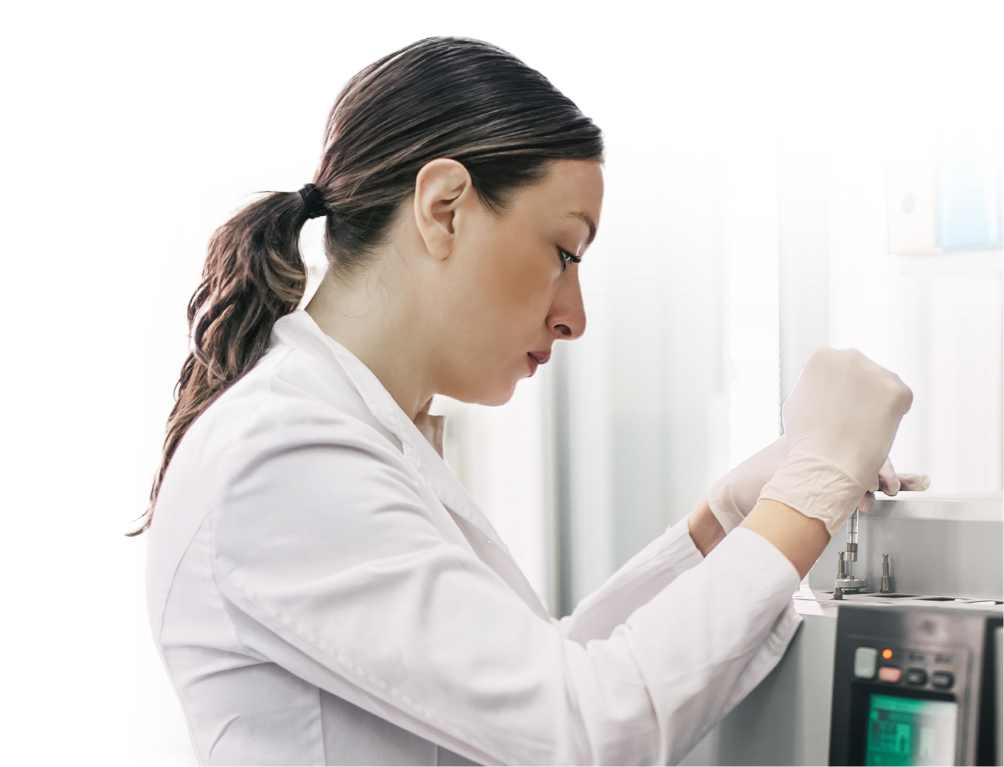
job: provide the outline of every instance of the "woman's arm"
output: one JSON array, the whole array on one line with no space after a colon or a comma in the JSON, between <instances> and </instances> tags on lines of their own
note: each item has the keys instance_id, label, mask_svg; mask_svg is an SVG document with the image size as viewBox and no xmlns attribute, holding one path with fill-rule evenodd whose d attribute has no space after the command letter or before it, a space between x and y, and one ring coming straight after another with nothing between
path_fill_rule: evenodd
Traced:
<instances>
[{"instance_id":1,"label":"woman's arm","mask_svg":"<svg viewBox=\"0 0 1004 767\"><path fill-rule=\"evenodd\" d=\"M211 555L214 582L228 606L243 653L272 662L313 684L399 726L482 763L664 763L678 759L778 661L797 624L789 599L799 580L789 562L761 537L739 529L703 562L682 522L672 545L687 546L698 563L660 591L604 639L583 644L564 638L551 623L535 615L490 568L464 546L445 538L415 476L392 449L359 437L324 445L340 428L315 417L301 446L278 446L250 472L235 466L235 484L213 516ZM188 635L178 625L171 635ZM184 646L164 651L184 654Z\"/></svg>"},{"instance_id":2,"label":"woman's arm","mask_svg":"<svg viewBox=\"0 0 1004 767\"><path fill-rule=\"evenodd\" d=\"M726 534L724 529L713 513L705 495L688 517L688 527L690 536L694 544L703 556L707 556L709 552L723 540Z\"/></svg>"},{"instance_id":3,"label":"woman's arm","mask_svg":"<svg viewBox=\"0 0 1004 767\"><path fill-rule=\"evenodd\" d=\"M788 559L803 578L829 542L830 537L823 522L818 519L807 517L783 503L766 499L757 502L753 510L740 525L764 537ZM712 512L706 499L702 500L688 517L690 537L703 556L707 556L725 537L725 532Z\"/></svg>"},{"instance_id":4,"label":"woman's arm","mask_svg":"<svg viewBox=\"0 0 1004 767\"><path fill-rule=\"evenodd\" d=\"M689 538L685 539L676 525L633 558L595 592L582 600L573 613L559 622L563 634L579 642L605 638L632 613L647 602L685 571L697 564L725 539L726 533L704 496L684 521ZM766 499L757 502L753 510L741 525L765 538L795 567L802 578L822 552L829 540L825 526L820 520L807 517L783 503Z\"/></svg>"},{"instance_id":5,"label":"woman's arm","mask_svg":"<svg viewBox=\"0 0 1004 767\"><path fill-rule=\"evenodd\" d=\"M606 638L636 610L646 603L684 572L700 563L725 537L726 533L710 507L707 497L703 497L684 521L675 525L633 557L599 588L580 602L572 614L558 622L564 635L581 643Z\"/></svg>"},{"instance_id":6,"label":"woman's arm","mask_svg":"<svg viewBox=\"0 0 1004 767\"><path fill-rule=\"evenodd\" d=\"M767 499L761 499L740 526L757 533L766 539L791 562L801 578L803 578L821 554L831 538L822 520L806 516L781 502Z\"/></svg>"},{"instance_id":7,"label":"woman's arm","mask_svg":"<svg viewBox=\"0 0 1004 767\"><path fill-rule=\"evenodd\" d=\"M581 600L572 613L557 623L565 636L581 643L606 638L636 610L650 600L687 570L697 565L726 535L710 508L706 498L702 499L687 518L671 527L634 556L603 583L598 589Z\"/></svg>"}]
</instances>

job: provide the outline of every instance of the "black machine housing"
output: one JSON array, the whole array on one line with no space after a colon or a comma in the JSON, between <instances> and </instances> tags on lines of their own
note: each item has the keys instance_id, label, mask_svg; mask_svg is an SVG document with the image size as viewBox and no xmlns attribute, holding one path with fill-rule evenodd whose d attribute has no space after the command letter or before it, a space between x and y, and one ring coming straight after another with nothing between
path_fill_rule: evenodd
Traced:
<instances>
[{"instance_id":1,"label":"black machine housing","mask_svg":"<svg viewBox=\"0 0 1004 767\"><path fill-rule=\"evenodd\" d=\"M844 604L839 609L834 668L829 763L833 765L864 765L870 752L874 764L880 748L890 748L888 764L929 764L953 751L955 765L994 764L999 726L995 712L995 669L994 632L1002 623L1001 612L972 606L946 603L927 606L915 605ZM922 714L926 708L940 713L940 720ZM869 677L869 660L875 658L874 676ZM925 743L918 747L918 734Z\"/></svg>"}]
</instances>

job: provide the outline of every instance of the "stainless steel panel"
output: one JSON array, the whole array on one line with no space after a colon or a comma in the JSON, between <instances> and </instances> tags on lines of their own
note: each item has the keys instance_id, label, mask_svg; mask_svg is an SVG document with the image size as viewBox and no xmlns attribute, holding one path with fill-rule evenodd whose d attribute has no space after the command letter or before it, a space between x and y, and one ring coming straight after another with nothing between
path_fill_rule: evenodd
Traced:
<instances>
[{"instance_id":1,"label":"stainless steel panel","mask_svg":"<svg viewBox=\"0 0 1004 767\"><path fill-rule=\"evenodd\" d=\"M853 574L868 580L868 590L877 591L881 581L882 553L889 553L894 590L901 593L930 594L970 598L1004 599L1004 518L1001 493L977 496L946 498L915 496L904 500L894 499L878 501L872 514L859 516L858 561L853 564ZM844 549L846 534L841 530L833 538L809 575L809 584L815 592L831 591L837 570L838 552Z\"/></svg>"}]
</instances>

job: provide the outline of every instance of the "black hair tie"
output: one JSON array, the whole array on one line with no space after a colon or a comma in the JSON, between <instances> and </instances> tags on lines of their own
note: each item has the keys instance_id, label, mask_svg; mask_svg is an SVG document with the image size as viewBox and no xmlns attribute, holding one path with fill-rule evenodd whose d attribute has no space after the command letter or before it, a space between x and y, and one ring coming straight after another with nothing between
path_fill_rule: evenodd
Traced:
<instances>
[{"instance_id":1,"label":"black hair tie","mask_svg":"<svg viewBox=\"0 0 1004 767\"><path fill-rule=\"evenodd\" d=\"M299 190L299 194L303 202L305 208L306 218L311 219L327 215L328 211L326 207L319 189L312 183L307 183Z\"/></svg>"}]
</instances>

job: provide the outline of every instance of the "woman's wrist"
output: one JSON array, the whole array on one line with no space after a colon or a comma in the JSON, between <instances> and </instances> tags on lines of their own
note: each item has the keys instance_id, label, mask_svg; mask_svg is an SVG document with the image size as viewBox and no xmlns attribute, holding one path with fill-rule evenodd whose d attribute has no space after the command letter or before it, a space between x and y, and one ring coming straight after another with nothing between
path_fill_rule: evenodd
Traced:
<instances>
[{"instance_id":1,"label":"woman's wrist","mask_svg":"<svg viewBox=\"0 0 1004 767\"><path fill-rule=\"evenodd\" d=\"M842 468L823 456L801 452L792 452L761 490L760 500L771 500L796 510L805 516L821 520L830 536L841 528L862 498L867 488Z\"/></svg>"},{"instance_id":2,"label":"woman's wrist","mask_svg":"<svg viewBox=\"0 0 1004 767\"><path fill-rule=\"evenodd\" d=\"M774 545L792 564L798 572L799 577L803 577L817 560L830 539L825 523L819 519L807 516L785 504L771 499L761 498L740 526L757 533Z\"/></svg>"},{"instance_id":3,"label":"woman's wrist","mask_svg":"<svg viewBox=\"0 0 1004 767\"><path fill-rule=\"evenodd\" d=\"M764 486L785 462L788 455L786 439L782 436L773 443L736 466L729 473L712 484L708 492L707 499L712 512L722 526L726 534L739 525L745 517L754 507Z\"/></svg>"},{"instance_id":4,"label":"woman's wrist","mask_svg":"<svg viewBox=\"0 0 1004 767\"><path fill-rule=\"evenodd\" d=\"M696 547L704 557L711 551L725 537L726 532L712 511L705 496L688 516L688 528L690 536Z\"/></svg>"}]
</instances>

